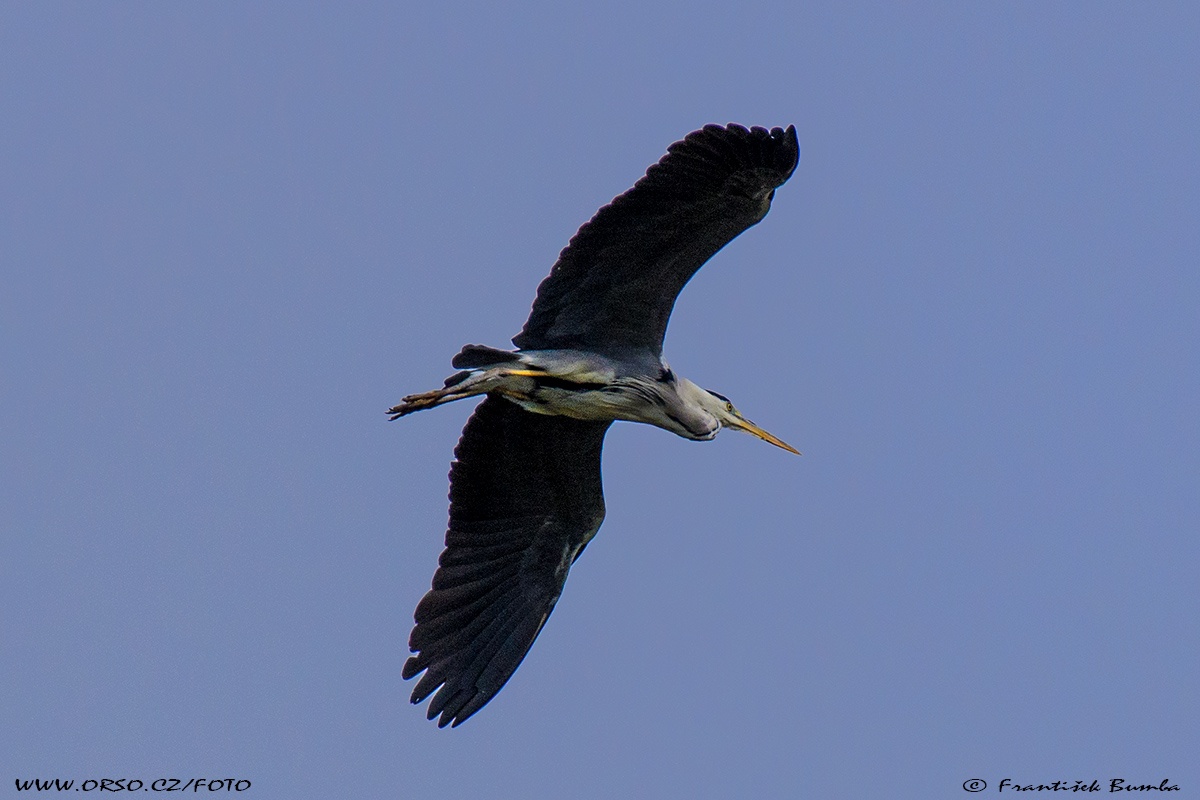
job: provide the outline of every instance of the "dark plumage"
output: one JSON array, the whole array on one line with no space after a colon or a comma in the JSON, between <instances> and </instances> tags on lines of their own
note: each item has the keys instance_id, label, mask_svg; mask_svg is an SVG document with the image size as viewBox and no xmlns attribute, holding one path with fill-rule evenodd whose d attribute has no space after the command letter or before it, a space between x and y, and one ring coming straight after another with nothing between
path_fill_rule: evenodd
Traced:
<instances>
[{"instance_id":1,"label":"dark plumage","mask_svg":"<svg viewBox=\"0 0 1200 800\"><path fill-rule=\"evenodd\" d=\"M555 605L570 567L599 528L604 516L600 466L603 437L614 417L650 422L690 438L709 439L724 425L740 428L792 450L742 417L727 400L676 377L661 359L663 338L676 297L688 280L715 252L767 214L775 189L791 176L800 155L794 127L772 129L709 125L678 142L629 190L602 208L571 240L540 287L528 321L514 340L518 354L470 344L454 360L455 367L468 369L449 378L443 390L408 397L391 411L394 417L478 393L488 393L465 426L450 470L450 523L432 587L417 606L403 678L420 677L411 696L415 704L431 696L427 715L441 726L460 724L487 703L517 669ZM605 410L614 393L648 409L637 413Z\"/></svg>"},{"instance_id":2,"label":"dark plumage","mask_svg":"<svg viewBox=\"0 0 1200 800\"><path fill-rule=\"evenodd\" d=\"M644 348L660 355L669 317L679 292L696 271L723 246L767 214L775 189L789 178L798 163L799 148L794 125L785 130L708 125L668 147L668 153L629 190L604 207L575 234L538 290L530 317L512 343L522 349L569 348L607 352L617 348Z\"/></svg>"},{"instance_id":3,"label":"dark plumage","mask_svg":"<svg viewBox=\"0 0 1200 800\"><path fill-rule=\"evenodd\" d=\"M429 718L442 714L439 724L462 721L484 705L508 680L529 649L558 598L571 563L600 526L604 516L600 468L601 444L610 422L589 422L531 413L502 398L488 397L476 410L465 427L451 468L450 523L432 588L419 603L409 644L416 654L407 661L402 674L405 679L427 670L412 692L412 702L420 702L443 683L447 684L429 705Z\"/></svg>"}]
</instances>

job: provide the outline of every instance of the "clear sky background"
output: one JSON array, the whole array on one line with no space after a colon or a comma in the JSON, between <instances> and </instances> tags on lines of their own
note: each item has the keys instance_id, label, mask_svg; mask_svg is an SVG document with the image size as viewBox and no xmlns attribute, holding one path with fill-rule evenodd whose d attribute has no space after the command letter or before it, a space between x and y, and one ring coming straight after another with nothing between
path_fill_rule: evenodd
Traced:
<instances>
[{"instance_id":1,"label":"clear sky background","mask_svg":"<svg viewBox=\"0 0 1200 800\"><path fill-rule=\"evenodd\" d=\"M1 785L20 777L247 777L254 798L962 797L965 779L1041 781L1168 779L1200 798L1200 501L1200 6L1194 3L774 3L750 2L253 4L5 3L0 14L0 515ZM537 286L574 230L689 130L724 122L798 126L803 160L765 221L721 252L683 292L666 340L677 372L731 397L748 416L805 452L801 459L731 431L704 445L624 422L609 432L604 467L609 513L527 661L488 708L453 732L427 723L400 676L414 606L428 587L444 535L448 465L468 402L388 423L383 411L405 394L439 386L462 343L504 344L522 325Z\"/></svg>"}]
</instances>

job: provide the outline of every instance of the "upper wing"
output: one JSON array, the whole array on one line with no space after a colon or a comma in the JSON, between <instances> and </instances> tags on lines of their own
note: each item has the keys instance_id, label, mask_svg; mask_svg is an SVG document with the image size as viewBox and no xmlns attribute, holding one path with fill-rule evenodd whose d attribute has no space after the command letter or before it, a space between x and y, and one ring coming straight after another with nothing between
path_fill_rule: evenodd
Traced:
<instances>
[{"instance_id":1,"label":"upper wing","mask_svg":"<svg viewBox=\"0 0 1200 800\"><path fill-rule=\"evenodd\" d=\"M439 726L458 725L485 705L513 674L537 636L560 595L569 567L598 529L604 517L600 467L602 441L610 422L591 422L528 412L508 400L489 395L468 420L451 465L450 523L431 589L418 604L409 646L415 654L406 661L402 674L405 680L426 671L413 690L411 702L418 704L441 686L428 708L429 720L440 714Z\"/></svg>"},{"instance_id":2,"label":"upper wing","mask_svg":"<svg viewBox=\"0 0 1200 800\"><path fill-rule=\"evenodd\" d=\"M668 147L668 153L629 190L604 207L575 234L538 290L530 317L512 343L523 349L569 348L609 352L633 347L660 354L667 323L678 293L697 270L723 246L767 214L775 189L789 179L799 160L799 147L794 126L784 129L746 128L732 124L725 127L710 124Z\"/></svg>"}]
</instances>

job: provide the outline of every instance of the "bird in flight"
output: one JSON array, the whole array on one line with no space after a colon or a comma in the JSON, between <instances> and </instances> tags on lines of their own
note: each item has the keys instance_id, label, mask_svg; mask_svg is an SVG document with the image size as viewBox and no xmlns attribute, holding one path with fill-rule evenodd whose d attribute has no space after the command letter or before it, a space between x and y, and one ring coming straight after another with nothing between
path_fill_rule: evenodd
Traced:
<instances>
[{"instance_id":1,"label":"bird in flight","mask_svg":"<svg viewBox=\"0 0 1200 800\"><path fill-rule=\"evenodd\" d=\"M769 129L707 125L673 144L633 187L602 208L576 233L538 289L529 319L513 341L517 351L468 344L451 362L458 371L440 389L408 396L388 411L392 419L463 398L485 395L465 426L451 465L449 526L431 589L418 604L402 678L420 677L410 699L416 705L431 696L427 717L456 727L488 703L517 669L553 610L571 566L597 532L605 515L600 468L603 436L615 419L652 424L690 440L711 441L724 426L746 432L798 455L798 451L745 418L728 399L674 373L662 356L663 339L674 303L685 284L712 255L767 214L776 189L790 177L799 160L795 127Z\"/></svg>"}]
</instances>

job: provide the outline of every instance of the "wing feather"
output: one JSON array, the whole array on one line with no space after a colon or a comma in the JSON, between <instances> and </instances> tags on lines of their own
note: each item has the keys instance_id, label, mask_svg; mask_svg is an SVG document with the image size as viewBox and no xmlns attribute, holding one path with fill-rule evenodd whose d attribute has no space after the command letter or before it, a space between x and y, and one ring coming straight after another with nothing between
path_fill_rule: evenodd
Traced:
<instances>
[{"instance_id":1,"label":"wing feather","mask_svg":"<svg viewBox=\"0 0 1200 800\"><path fill-rule=\"evenodd\" d=\"M799 160L799 147L794 129L708 125L668 147L668 153L629 190L604 207L575 234L538 290L530 318L512 342L521 349L571 348L607 353L643 350L659 356L674 301L685 284L706 261L732 239L766 215L775 189L789 179Z\"/></svg>"},{"instance_id":2,"label":"wing feather","mask_svg":"<svg viewBox=\"0 0 1200 800\"><path fill-rule=\"evenodd\" d=\"M605 515L599 467L602 441L609 424L531 413L500 397L487 397L466 424L451 467L450 520L446 543L431 588L417 606L409 643L414 655L408 659L401 674L406 680L424 672L414 688L411 701L418 704L432 695L427 714L441 726L457 725L484 706L503 686L524 658L559 597L571 563L598 529Z\"/></svg>"}]
</instances>

